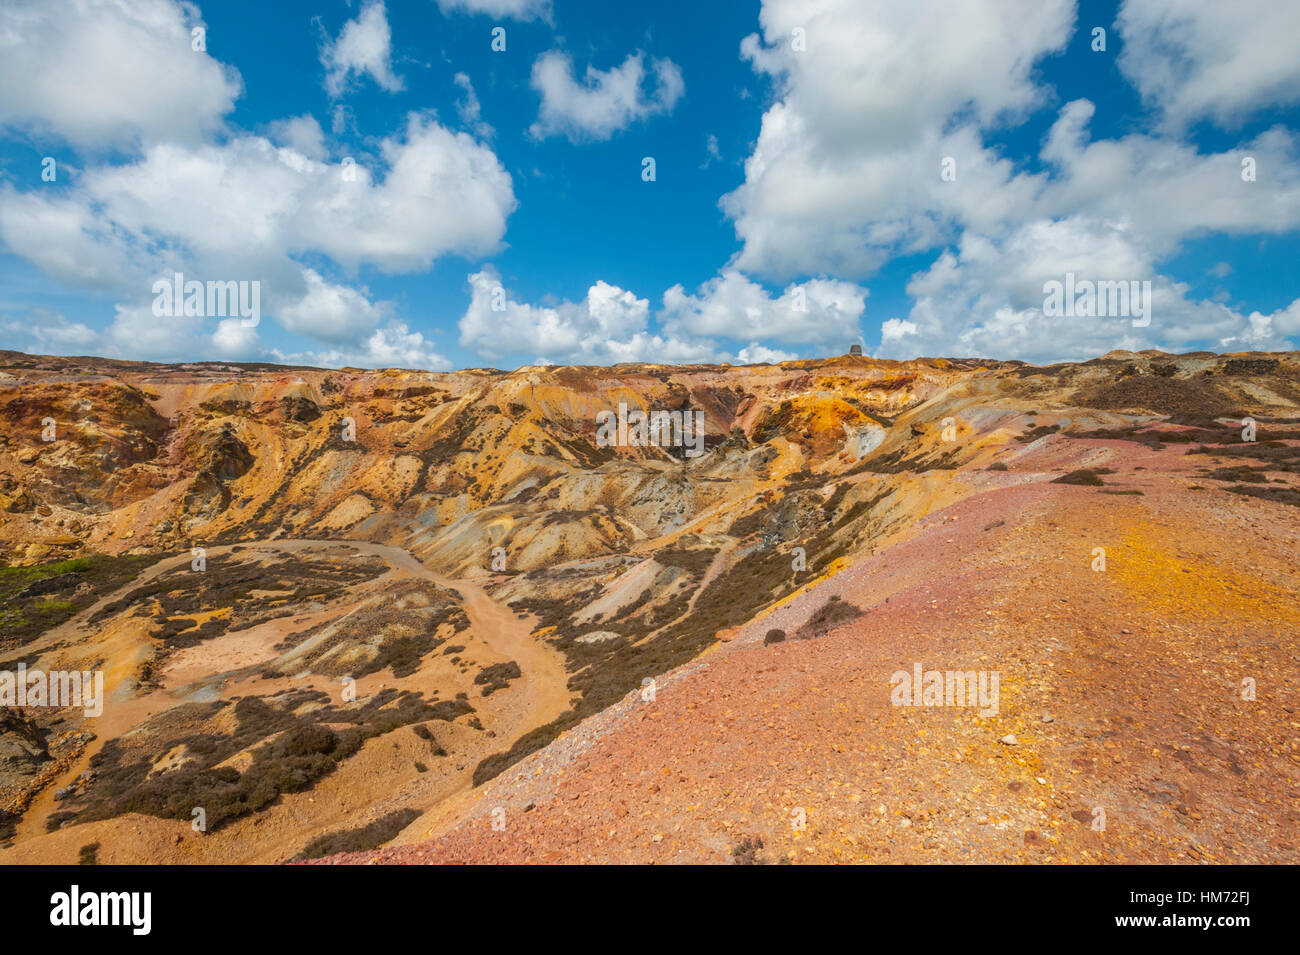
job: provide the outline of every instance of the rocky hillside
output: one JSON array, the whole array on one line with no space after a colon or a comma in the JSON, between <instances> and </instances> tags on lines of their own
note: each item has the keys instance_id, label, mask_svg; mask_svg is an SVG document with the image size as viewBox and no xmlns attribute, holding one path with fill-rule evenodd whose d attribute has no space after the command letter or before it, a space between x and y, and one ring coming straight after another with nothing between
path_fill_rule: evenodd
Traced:
<instances>
[{"instance_id":1,"label":"rocky hillside","mask_svg":"<svg viewBox=\"0 0 1300 955\"><path fill-rule=\"evenodd\" d=\"M1295 830L1296 543L1300 517L1300 355L1113 353L1090 362L1039 368L1012 362L930 359L899 363L851 357L763 366L542 367L437 373L208 364L160 365L0 353L0 396L10 425L0 440L0 589L5 603L0 665L103 669L108 687L103 717L29 707L0 723L0 860L11 861L280 861L379 848L394 860L1101 860L1296 861ZM890 677L914 665L1001 674L1000 712L892 705ZM601 442L599 416L619 408L698 415L705 450Z\"/></svg>"}]
</instances>

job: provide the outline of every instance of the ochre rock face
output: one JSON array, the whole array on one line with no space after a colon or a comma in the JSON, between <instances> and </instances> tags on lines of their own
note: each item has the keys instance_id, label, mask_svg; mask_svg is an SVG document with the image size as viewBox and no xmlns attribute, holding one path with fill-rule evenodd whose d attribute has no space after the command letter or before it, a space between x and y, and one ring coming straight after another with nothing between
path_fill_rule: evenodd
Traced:
<instances>
[{"instance_id":1,"label":"ochre rock face","mask_svg":"<svg viewBox=\"0 0 1300 955\"><path fill-rule=\"evenodd\" d=\"M427 540L420 550L453 571L479 559L460 552L460 538L480 533L478 511L506 505L516 520L571 512L579 528L563 542L569 556L604 553L613 545L663 533L723 500L795 471L830 478L859 461L848 435L886 427L891 417L942 393L963 379L997 374L999 363L927 361L900 363L856 359L746 367L525 368L511 373L476 371L451 373L330 371L211 365L159 366L91 360L32 359L24 355L0 382L0 399L11 426L0 454L10 480L4 492L13 512L36 500L58 510L46 520L0 527L0 539L13 545L50 537L73 518L84 524L85 546L111 553L130 548L235 540L288 524L298 532L390 540L447 529L447 541ZM706 454L687 460L685 446L601 446L597 416L622 404L633 411L699 415ZM528 560L541 565L561 546L559 541L531 545ZM54 441L42 441L42 421L54 421ZM692 492L680 493L683 463Z\"/></svg>"},{"instance_id":2,"label":"ochre rock face","mask_svg":"<svg viewBox=\"0 0 1300 955\"><path fill-rule=\"evenodd\" d=\"M1295 759L1293 718L1280 703L1296 691L1300 612L1300 354L1115 353L1089 362L1042 367L990 360L837 358L754 366L535 367L438 373L216 364L161 365L0 353L0 548L5 621L0 664L101 671L110 705L94 724L66 712L6 724L10 768L0 782L0 861L74 861L79 846L100 842L100 861L280 861L381 845L392 861L778 861L1298 861L1288 780ZM889 681L917 664L928 670L1000 674L997 712L896 705ZM701 425L698 456L688 430L659 444L635 437L640 414ZM188 800L204 798L215 829L190 839ZM509 812L511 840L487 837L496 806ZM1115 824L1103 840L1090 826L1099 805ZM622 414L624 429L611 445L601 421ZM1241 697L1251 679L1263 704ZM790 828L796 805L809 825Z\"/></svg>"}]
</instances>

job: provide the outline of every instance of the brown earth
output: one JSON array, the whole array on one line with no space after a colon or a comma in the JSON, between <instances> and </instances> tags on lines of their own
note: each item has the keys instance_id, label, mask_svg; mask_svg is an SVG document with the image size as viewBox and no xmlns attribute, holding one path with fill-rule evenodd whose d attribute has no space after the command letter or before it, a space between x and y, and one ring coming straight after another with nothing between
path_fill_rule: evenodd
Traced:
<instances>
[{"instance_id":1,"label":"brown earth","mask_svg":"<svg viewBox=\"0 0 1300 955\"><path fill-rule=\"evenodd\" d=\"M1297 851L1297 539L1300 528L1300 355L1112 354L1088 363L1040 368L993 361L836 359L745 367L533 368L441 374L214 365L165 366L2 354L0 398L13 425L0 442L0 593L7 627L0 667L102 668L109 692L103 716L29 707L0 726L0 862L69 862L93 842L100 862L286 862L306 849L388 843L328 862L776 862L781 861L1296 862ZM594 415L618 405L703 411L709 453L693 461L674 448L599 448ZM999 676L998 706L900 705L890 681L914 668ZM221 822L202 834L189 825L201 799ZM191 547L204 547L207 570L190 572ZM340 688L355 673L355 700Z\"/></svg>"}]
</instances>

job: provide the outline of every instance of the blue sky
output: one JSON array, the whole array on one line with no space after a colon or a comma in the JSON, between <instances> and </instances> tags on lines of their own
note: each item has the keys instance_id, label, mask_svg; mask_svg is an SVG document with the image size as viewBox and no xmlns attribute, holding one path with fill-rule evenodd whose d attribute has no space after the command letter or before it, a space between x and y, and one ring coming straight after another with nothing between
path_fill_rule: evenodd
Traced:
<instances>
[{"instance_id":1,"label":"blue sky","mask_svg":"<svg viewBox=\"0 0 1300 955\"><path fill-rule=\"evenodd\" d=\"M537 0L180 4L170 0L138 0L128 12L96 0L17 1L0 12L0 137L0 348L161 360L233 359L438 368L622 361L758 361L842 353L853 340L879 356L974 355L1042 361L1086 358L1113 348L1290 349L1300 337L1300 109L1300 65L1287 44L1300 27L1295 4L1249 2L1228 12L1162 0L881 4L838 0L816 6L785 1L635 5ZM1069 271L1094 280L1152 282L1152 325L1137 328L1126 314L1067 321L1042 314L1042 286ZM178 269L189 279L261 282L261 319L255 328L218 316L158 316L152 282ZM1256 179L1241 180L1242 158L1255 159ZM642 158L654 157L655 181L643 181ZM44 158L55 159L57 179L42 180ZM1094 50L1093 27L1106 30L1106 50ZM505 29L505 51L492 50L494 28ZM955 180L940 179L943 159L954 160ZM362 181L343 181L349 156Z\"/></svg>"}]
</instances>

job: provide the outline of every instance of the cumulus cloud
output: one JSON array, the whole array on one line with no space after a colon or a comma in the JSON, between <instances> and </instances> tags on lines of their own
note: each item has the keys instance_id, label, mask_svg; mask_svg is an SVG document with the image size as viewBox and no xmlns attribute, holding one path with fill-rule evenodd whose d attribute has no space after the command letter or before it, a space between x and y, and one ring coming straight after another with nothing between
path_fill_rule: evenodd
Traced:
<instances>
[{"instance_id":1,"label":"cumulus cloud","mask_svg":"<svg viewBox=\"0 0 1300 955\"><path fill-rule=\"evenodd\" d=\"M582 301L542 307L511 299L494 268L489 267L469 276L471 302L460 322L461 344L489 357L529 353L551 362L590 364L639 361L672 362L737 361L741 363L784 361L796 355L761 344L768 339L797 343L839 343L857 338L867 290L842 281L818 280L790 286L775 297L739 272L728 271L702 284L693 295L678 285L666 291L652 328L650 301L617 286L597 280ZM726 348L725 341L747 343L734 354Z\"/></svg>"},{"instance_id":2,"label":"cumulus cloud","mask_svg":"<svg viewBox=\"0 0 1300 955\"><path fill-rule=\"evenodd\" d=\"M422 271L440 256L454 252L472 256L488 254L497 249L515 202L510 178L490 149L417 115L411 115L404 136L386 139L379 145L384 175L360 165L320 162L258 136L240 137L220 146L155 145L136 163L88 168L66 198L9 192L0 208L0 234L10 250L61 276L138 286L142 278L189 263L227 278L298 281L299 271L289 257L318 252L350 269L368 263L388 272Z\"/></svg>"},{"instance_id":3,"label":"cumulus cloud","mask_svg":"<svg viewBox=\"0 0 1300 955\"><path fill-rule=\"evenodd\" d=\"M308 114L292 118L274 121L270 125L270 134L275 141L313 160L324 161L328 156L323 130L315 118Z\"/></svg>"},{"instance_id":4,"label":"cumulus cloud","mask_svg":"<svg viewBox=\"0 0 1300 955\"><path fill-rule=\"evenodd\" d=\"M532 72L532 86L542 96L538 119L530 128L530 135L539 139L561 134L576 142L586 140L607 140L616 132L651 116L670 113L684 92L684 84L680 68L669 59L653 59L650 64L654 87L651 91L643 52L631 53L620 66L603 71L589 65L581 83L575 78L573 59L566 53L555 51L543 55L535 61Z\"/></svg>"},{"instance_id":5,"label":"cumulus cloud","mask_svg":"<svg viewBox=\"0 0 1300 955\"><path fill-rule=\"evenodd\" d=\"M763 287L735 270L727 270L700 286L695 294L687 294L679 284L664 292L661 320L667 330L699 337L721 337L733 340L774 339L793 344L815 344L840 343L856 339L860 333L859 321L865 309L866 290L849 282L820 279L790 285L777 297L771 297Z\"/></svg>"},{"instance_id":6,"label":"cumulus cloud","mask_svg":"<svg viewBox=\"0 0 1300 955\"><path fill-rule=\"evenodd\" d=\"M914 276L906 290L915 302L907 319L892 318L883 324L879 357L902 359L924 355L1014 357L1034 361L1084 360L1117 348L1136 350L1159 347L1183 350L1205 340L1227 350L1288 348L1285 335L1294 334L1300 301L1274 315L1243 315L1220 303L1190 299L1187 286L1158 272L1154 247L1142 245L1142 237L1104 220L1077 217L1025 224L1001 240L967 233L954 251L945 251L929 269ZM1150 282L1150 325L1135 328L1132 315L1053 316L1044 311L1045 282L1064 282L1069 271L1079 280Z\"/></svg>"},{"instance_id":7,"label":"cumulus cloud","mask_svg":"<svg viewBox=\"0 0 1300 955\"><path fill-rule=\"evenodd\" d=\"M735 364L773 364L797 359L799 357L793 353L767 347L757 343L753 343L740 349L736 356Z\"/></svg>"},{"instance_id":8,"label":"cumulus cloud","mask_svg":"<svg viewBox=\"0 0 1300 955\"><path fill-rule=\"evenodd\" d=\"M354 345L329 349L288 353L274 349L270 354L276 361L325 367L402 368L438 371L450 370L452 363L436 351L432 343L421 332L411 330L404 322L390 320Z\"/></svg>"},{"instance_id":9,"label":"cumulus cloud","mask_svg":"<svg viewBox=\"0 0 1300 955\"><path fill-rule=\"evenodd\" d=\"M307 288L302 296L280 307L276 312L277 322L287 330L331 342L350 342L373 330L384 316L388 307L370 302L364 291L326 281L314 269L304 269L302 274Z\"/></svg>"},{"instance_id":10,"label":"cumulus cloud","mask_svg":"<svg viewBox=\"0 0 1300 955\"><path fill-rule=\"evenodd\" d=\"M166 0L134 0L130 4L108 0L9 0L0 6L0 126L26 129L38 135L54 134L80 147L124 147L165 139L190 143L219 128L243 90L239 73L192 47L192 28L204 26L194 5Z\"/></svg>"},{"instance_id":11,"label":"cumulus cloud","mask_svg":"<svg viewBox=\"0 0 1300 955\"><path fill-rule=\"evenodd\" d=\"M389 92L404 90L404 81L394 73L391 61L391 32L383 0L370 0L362 8L357 18L346 23L337 38L332 41L326 40L320 50L320 62L326 68L325 89L330 96L337 98L345 92L353 75L359 78L367 75L379 86Z\"/></svg>"},{"instance_id":12,"label":"cumulus cloud","mask_svg":"<svg viewBox=\"0 0 1300 955\"><path fill-rule=\"evenodd\" d=\"M1055 0L1018 7L1015 30L1007 30L1007 4L984 0L953 6L938 0L907 4L830 0L811 8L797 0L765 0L759 16L764 38L751 34L741 45L742 55L772 81L778 99L763 116L759 137L745 167L745 183L722 199L722 208L733 220L742 246L736 266L775 279L829 271L847 277L865 277L894 255L918 252L951 239L960 225L990 223L1032 197L1034 182L982 145L979 130L1043 102L1045 94L1034 83L1032 69L1038 58L1065 45L1073 20L1073 3ZM958 181L971 187L957 190L939 178L942 157L956 157Z\"/></svg>"},{"instance_id":13,"label":"cumulus cloud","mask_svg":"<svg viewBox=\"0 0 1300 955\"><path fill-rule=\"evenodd\" d=\"M25 344L25 350L49 354L92 354L99 339L98 333L84 324L70 321L63 315L45 308L32 308L26 314L19 316L7 314L0 316L0 331L8 341Z\"/></svg>"},{"instance_id":14,"label":"cumulus cloud","mask_svg":"<svg viewBox=\"0 0 1300 955\"><path fill-rule=\"evenodd\" d=\"M328 344L349 360L383 363L387 359L441 358L415 333L380 325L389 316L386 304L371 302L364 290L327 279L321 270L300 265L302 258L329 260L348 272L368 264L390 273L424 270L445 254L482 255L497 250L515 203L511 181L491 150L426 118L412 114L403 135L380 142L377 168L319 161L258 136L238 137L220 145L156 144L134 162L86 168L74 186L60 193L22 192L0 185L0 236L6 248L63 281L117 294L121 300L103 340L105 354L175 359L194 346L203 354L252 356L260 351L255 336L228 324L215 329L192 321L156 321L150 310L153 281L180 271L188 281L260 281L263 312L288 330Z\"/></svg>"},{"instance_id":15,"label":"cumulus cloud","mask_svg":"<svg viewBox=\"0 0 1300 955\"><path fill-rule=\"evenodd\" d=\"M581 302L568 302L552 307L534 305L510 299L495 269L488 267L468 277L471 301L459 324L461 345L492 359L509 354L532 353L545 360L579 364L597 364L639 361L702 361L716 359L717 352L708 344L663 337L648 330L649 301L601 280L595 283Z\"/></svg>"},{"instance_id":16,"label":"cumulus cloud","mask_svg":"<svg viewBox=\"0 0 1300 955\"><path fill-rule=\"evenodd\" d=\"M1062 105L1031 172L988 145L990 137L1051 100L1033 69L1040 58L1061 50L1076 28L1071 0L1022 5L986 0L953 7L935 0L906 5L858 0L827 0L813 8L793 0L763 0L761 34L747 37L740 48L757 72L770 78L775 95L745 168L745 183L720 201L742 244L732 266L773 280L826 272L860 279L899 256L935 251L938 258L908 284L913 309L881 324L881 355L974 354L1029 358L1085 357L1117 347L1174 347L1200 340L1281 345L1289 314L1244 316L1217 302L1193 302L1186 287L1159 272L1190 236L1285 233L1300 227L1300 169L1296 137L1279 125L1221 153L1206 153L1166 131L1095 141L1088 130L1095 106L1083 99ZM1169 2L1128 0L1121 27L1150 31L1144 42L1177 63L1180 77L1215 76L1216 64L1237 63L1239 44L1252 44L1258 26L1238 29L1213 56L1202 50L1205 25L1221 19L1169 11ZM1134 329L1128 320L1060 321L1044 317L1042 283L1068 272L1103 280L1151 280L1157 317L1148 328ZM1264 78L1297 69L1292 62L1262 69L1215 103L1164 80L1134 63L1127 71L1143 93L1177 115L1229 115L1228 104L1278 102ZM1247 154L1269 171L1266 181L1243 182L1240 163Z\"/></svg>"},{"instance_id":17,"label":"cumulus cloud","mask_svg":"<svg viewBox=\"0 0 1300 955\"><path fill-rule=\"evenodd\" d=\"M1118 58L1120 69L1148 103L1160 110L1168 121L1178 126L1206 118L1223 127L1235 128L1260 108L1300 103L1300 57L1296 57L1296 37L1300 35L1300 5L1272 0L1239 0L1231 4L1189 3L1184 0L1125 0L1115 21L1122 40Z\"/></svg>"}]
</instances>

